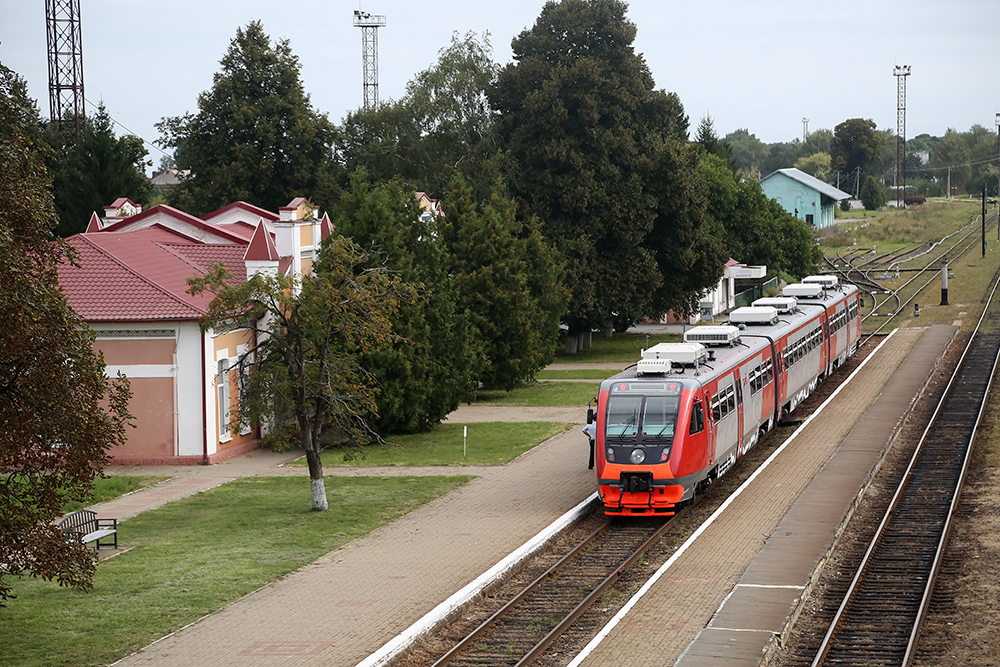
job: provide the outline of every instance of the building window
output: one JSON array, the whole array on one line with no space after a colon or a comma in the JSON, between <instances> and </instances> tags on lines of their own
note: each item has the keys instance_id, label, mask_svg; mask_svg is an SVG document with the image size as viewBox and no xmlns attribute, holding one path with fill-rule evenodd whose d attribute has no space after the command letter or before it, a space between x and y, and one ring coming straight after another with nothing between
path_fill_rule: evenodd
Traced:
<instances>
[{"instance_id":1,"label":"building window","mask_svg":"<svg viewBox=\"0 0 1000 667\"><path fill-rule=\"evenodd\" d=\"M230 388L229 371L230 365L228 359L223 359L218 362L217 386L218 400L219 439L227 440L231 438L230 417Z\"/></svg>"},{"instance_id":2,"label":"building window","mask_svg":"<svg viewBox=\"0 0 1000 667\"><path fill-rule=\"evenodd\" d=\"M814 217L813 214L806 214L806 222L811 226L814 224L813 219L814 221Z\"/></svg>"}]
</instances>

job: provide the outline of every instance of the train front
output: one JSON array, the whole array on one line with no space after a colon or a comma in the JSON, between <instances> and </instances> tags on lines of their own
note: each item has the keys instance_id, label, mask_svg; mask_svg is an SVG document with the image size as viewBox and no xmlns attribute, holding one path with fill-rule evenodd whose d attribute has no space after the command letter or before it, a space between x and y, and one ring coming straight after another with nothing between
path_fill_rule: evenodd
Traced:
<instances>
[{"instance_id":1,"label":"train front","mask_svg":"<svg viewBox=\"0 0 1000 667\"><path fill-rule=\"evenodd\" d=\"M673 515L682 501L690 499L683 482L674 477L684 449L683 435L678 430L678 424L687 424L691 414L691 396L694 387L684 387L692 380L656 378L607 379L602 385L598 399L596 454L599 491L606 515Z\"/></svg>"}]
</instances>

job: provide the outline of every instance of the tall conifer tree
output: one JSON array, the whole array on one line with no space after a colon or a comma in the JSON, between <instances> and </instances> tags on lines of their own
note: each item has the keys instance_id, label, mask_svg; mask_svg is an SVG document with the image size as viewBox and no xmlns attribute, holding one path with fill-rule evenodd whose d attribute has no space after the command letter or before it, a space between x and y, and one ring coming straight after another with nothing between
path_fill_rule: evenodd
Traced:
<instances>
[{"instance_id":1,"label":"tall conifer tree","mask_svg":"<svg viewBox=\"0 0 1000 667\"><path fill-rule=\"evenodd\" d=\"M564 0L546 4L534 26L513 40L514 63L502 70L490 98L499 113L499 133L511 159L509 183L527 216L538 216L544 233L565 258L567 287L573 292L566 320L571 333L608 325L613 317L636 319L644 315L658 316L664 303L690 304L705 284L667 274L677 266L663 263L672 253L657 245L672 236L661 228L652 239L653 230L674 224L700 228L704 197L687 187L672 187L670 194L683 202L659 202L663 189L653 181L675 179L678 186L694 185L690 180L666 170L671 166L687 165L687 159L664 159L686 151L688 120L676 95L657 90L644 59L632 49L637 28L625 18L626 4L618 0ZM718 254L710 254L681 264L707 263L711 269L697 275L722 274Z\"/></svg>"}]
</instances>

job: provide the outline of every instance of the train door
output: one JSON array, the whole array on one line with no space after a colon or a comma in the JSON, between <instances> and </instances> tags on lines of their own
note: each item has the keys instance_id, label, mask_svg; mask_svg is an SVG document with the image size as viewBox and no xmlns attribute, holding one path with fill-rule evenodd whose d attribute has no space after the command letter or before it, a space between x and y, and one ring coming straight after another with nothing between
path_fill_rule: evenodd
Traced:
<instances>
[{"instance_id":1,"label":"train door","mask_svg":"<svg viewBox=\"0 0 1000 667\"><path fill-rule=\"evenodd\" d=\"M745 422L745 414L743 397L745 388L742 383L746 380L741 375L739 366L737 368L734 377L734 383L736 407L736 417L738 425L738 455L742 455L745 447L745 430L744 426Z\"/></svg>"},{"instance_id":2,"label":"train door","mask_svg":"<svg viewBox=\"0 0 1000 667\"><path fill-rule=\"evenodd\" d=\"M828 313L824 313L822 317L822 332L823 338L821 346L821 354L823 358L820 365L824 377L832 372L832 364L834 356L834 348L832 344Z\"/></svg>"}]
</instances>

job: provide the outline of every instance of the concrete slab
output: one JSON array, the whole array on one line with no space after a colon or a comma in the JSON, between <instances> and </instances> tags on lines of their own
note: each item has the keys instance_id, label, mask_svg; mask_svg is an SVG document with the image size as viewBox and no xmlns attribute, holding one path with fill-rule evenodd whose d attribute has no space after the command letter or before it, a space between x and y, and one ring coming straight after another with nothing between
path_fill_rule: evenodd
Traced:
<instances>
[{"instance_id":1,"label":"concrete slab","mask_svg":"<svg viewBox=\"0 0 1000 667\"><path fill-rule=\"evenodd\" d=\"M897 330L860 367L841 391L795 433L794 442L787 443L662 569L618 617L572 662L570 666L655 665L758 665L765 647L784 626L815 565L833 542L834 534L866 480L879 455L928 380L956 330L951 327L932 327L929 332L922 329ZM822 495L799 499L814 478L824 478ZM857 439L848 438L858 421L881 401L865 425L856 432ZM843 442L844 457L831 464L831 458Z\"/></svg>"}]
</instances>

